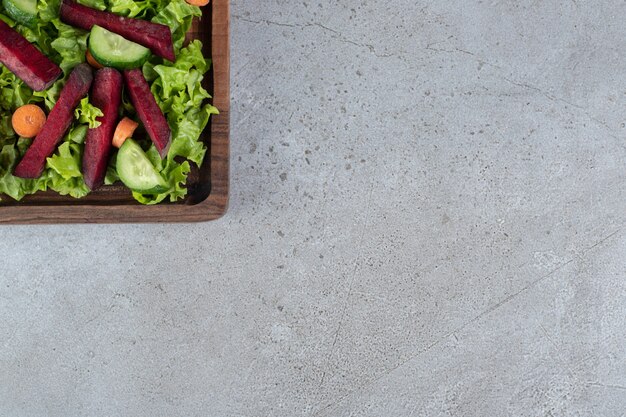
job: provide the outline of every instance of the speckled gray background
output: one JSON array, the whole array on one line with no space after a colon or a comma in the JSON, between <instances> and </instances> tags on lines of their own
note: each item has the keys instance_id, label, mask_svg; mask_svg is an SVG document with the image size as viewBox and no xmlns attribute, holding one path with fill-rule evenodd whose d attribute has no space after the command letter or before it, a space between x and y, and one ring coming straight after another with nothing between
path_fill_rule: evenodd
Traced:
<instances>
[{"instance_id":1,"label":"speckled gray background","mask_svg":"<svg viewBox=\"0 0 626 417\"><path fill-rule=\"evenodd\" d=\"M188 225L1 227L0 330L0 417L43 416L354 417L415 416L625 416L626 407L626 47L624 1L440 1L392 0L232 1L232 196L229 214L218 222Z\"/></svg>"}]
</instances>

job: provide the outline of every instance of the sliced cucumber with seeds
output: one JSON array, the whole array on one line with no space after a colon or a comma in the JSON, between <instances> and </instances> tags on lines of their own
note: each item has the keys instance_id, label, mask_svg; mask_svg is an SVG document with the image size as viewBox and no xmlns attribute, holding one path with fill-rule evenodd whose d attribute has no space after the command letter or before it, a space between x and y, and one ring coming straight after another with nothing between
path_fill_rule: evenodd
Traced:
<instances>
[{"instance_id":1,"label":"sliced cucumber with seeds","mask_svg":"<svg viewBox=\"0 0 626 417\"><path fill-rule=\"evenodd\" d=\"M130 41L115 33L109 31L96 25L92 27L89 39L89 51L98 62L104 66L111 67L123 70L137 68L141 67L144 63L151 55L151 51L143 46Z\"/></svg>"},{"instance_id":2,"label":"sliced cucumber with seeds","mask_svg":"<svg viewBox=\"0 0 626 417\"><path fill-rule=\"evenodd\" d=\"M2 0L2 4L9 16L19 23L31 27L36 23L37 17L37 0Z\"/></svg>"},{"instance_id":3,"label":"sliced cucumber with seeds","mask_svg":"<svg viewBox=\"0 0 626 417\"><path fill-rule=\"evenodd\" d=\"M116 161L116 166L117 172L122 182L129 188L134 191L144 194L159 194L167 191L169 187L167 183L153 165L141 147L132 139L127 139L119 149Z\"/></svg>"}]
</instances>

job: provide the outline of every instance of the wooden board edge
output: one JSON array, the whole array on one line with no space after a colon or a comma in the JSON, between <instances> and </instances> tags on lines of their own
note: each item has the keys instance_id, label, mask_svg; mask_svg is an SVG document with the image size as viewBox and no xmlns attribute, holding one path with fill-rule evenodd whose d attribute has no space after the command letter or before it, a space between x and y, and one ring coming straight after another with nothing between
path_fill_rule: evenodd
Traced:
<instances>
[{"instance_id":1,"label":"wooden board edge","mask_svg":"<svg viewBox=\"0 0 626 417\"><path fill-rule=\"evenodd\" d=\"M211 191L206 200L190 207L207 210L205 220L214 220L224 215L228 209L229 201L230 177L230 0L213 0L212 21L212 57L214 69L214 105L220 110L220 114L215 116L212 121L211 148ZM201 215L199 221L203 220Z\"/></svg>"}]
</instances>

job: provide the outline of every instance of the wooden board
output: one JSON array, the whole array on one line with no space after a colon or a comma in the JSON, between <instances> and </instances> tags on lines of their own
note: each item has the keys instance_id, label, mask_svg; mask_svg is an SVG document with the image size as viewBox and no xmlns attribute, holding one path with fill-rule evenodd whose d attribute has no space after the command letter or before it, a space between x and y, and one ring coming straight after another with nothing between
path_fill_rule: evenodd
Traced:
<instances>
[{"instance_id":1,"label":"wooden board","mask_svg":"<svg viewBox=\"0 0 626 417\"><path fill-rule=\"evenodd\" d=\"M206 80L205 88L213 94L213 104L220 110L220 114L212 116L210 123L202 137L208 147L208 153L202 166L192 171L188 180L189 197L177 203L164 203L152 206L141 205L132 198L129 190L120 185L105 186L81 199L61 196L54 192L40 192L16 202L5 196L0 203L0 224L104 223L193 222L213 220L222 216L227 211L229 192L229 123L230 83L229 0L212 0L211 5L203 8L204 16L195 23L188 37L203 40L205 56L212 56L213 67Z\"/></svg>"}]
</instances>

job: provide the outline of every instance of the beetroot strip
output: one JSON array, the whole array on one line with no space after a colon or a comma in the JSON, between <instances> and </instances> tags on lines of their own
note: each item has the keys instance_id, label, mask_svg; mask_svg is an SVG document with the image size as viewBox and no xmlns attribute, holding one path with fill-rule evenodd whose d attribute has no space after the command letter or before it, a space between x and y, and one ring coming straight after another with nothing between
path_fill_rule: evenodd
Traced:
<instances>
[{"instance_id":1,"label":"beetroot strip","mask_svg":"<svg viewBox=\"0 0 626 417\"><path fill-rule=\"evenodd\" d=\"M64 0L61 5L60 12L60 16L62 21L70 25L89 31L94 25L98 25L127 39L142 45L150 49L153 53L170 61L175 61L175 55L170 28L168 26L138 19L124 17L108 12L98 10L82 5L70 0Z\"/></svg>"},{"instance_id":2,"label":"beetroot strip","mask_svg":"<svg viewBox=\"0 0 626 417\"><path fill-rule=\"evenodd\" d=\"M166 158L171 142L171 130L163 113L157 103L151 91L148 83L145 79L140 69L124 70L124 77L126 86L132 102L143 125L160 154L161 158Z\"/></svg>"},{"instance_id":3,"label":"beetroot strip","mask_svg":"<svg viewBox=\"0 0 626 417\"><path fill-rule=\"evenodd\" d=\"M90 97L90 103L97 107L103 112L103 116L96 119L101 123L99 127L88 130L82 162L82 169L86 185L92 190L101 186L104 182L112 144L112 140L118 117L118 112L121 100L122 85L123 81L122 76L117 70L110 68L104 68L96 72Z\"/></svg>"},{"instance_id":4,"label":"beetroot strip","mask_svg":"<svg viewBox=\"0 0 626 417\"><path fill-rule=\"evenodd\" d=\"M62 73L62 70L41 52L24 37L0 19L0 62L4 65L27 85L32 89L36 91L42 91L46 89L57 80Z\"/></svg>"},{"instance_id":5,"label":"beetroot strip","mask_svg":"<svg viewBox=\"0 0 626 417\"><path fill-rule=\"evenodd\" d=\"M53 153L74 119L74 111L81 99L86 96L93 80L93 76L91 68L87 63L77 65L68 78L67 82L41 131L36 137L15 169L14 175L23 178L36 178L40 177L44 169L47 160Z\"/></svg>"}]
</instances>

